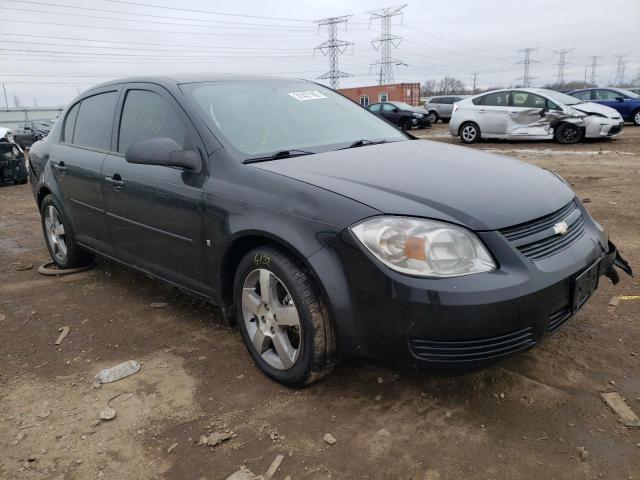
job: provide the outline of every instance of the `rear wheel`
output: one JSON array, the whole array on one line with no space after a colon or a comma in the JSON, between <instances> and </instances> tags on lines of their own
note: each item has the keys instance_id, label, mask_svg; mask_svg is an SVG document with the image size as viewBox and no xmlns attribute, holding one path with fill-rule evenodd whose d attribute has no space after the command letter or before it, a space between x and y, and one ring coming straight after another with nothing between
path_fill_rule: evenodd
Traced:
<instances>
[{"instance_id":1,"label":"rear wheel","mask_svg":"<svg viewBox=\"0 0 640 480\"><path fill-rule=\"evenodd\" d=\"M234 285L234 298L237 320L246 346L254 361L263 372L274 380L289 386L300 386L314 382L330 371L335 361L336 347L333 328L327 311L324 307L312 280L296 261L283 251L274 247L265 247L251 251L241 260L236 273Z\"/></svg>"},{"instance_id":2,"label":"rear wheel","mask_svg":"<svg viewBox=\"0 0 640 480\"><path fill-rule=\"evenodd\" d=\"M574 144L579 142L583 139L584 135L584 131L579 127L573 124L569 123L563 123L557 128L556 133L556 138L559 143L564 144Z\"/></svg>"},{"instance_id":3,"label":"rear wheel","mask_svg":"<svg viewBox=\"0 0 640 480\"><path fill-rule=\"evenodd\" d=\"M41 221L46 243L51 256L58 267L62 269L74 268L88 264L92 260L92 255L81 249L75 242L74 235L69 222L62 208L53 195L49 194L44 199L41 206Z\"/></svg>"},{"instance_id":4,"label":"rear wheel","mask_svg":"<svg viewBox=\"0 0 640 480\"><path fill-rule=\"evenodd\" d=\"M636 126L640 126L640 108L633 113L632 121Z\"/></svg>"},{"instance_id":5,"label":"rear wheel","mask_svg":"<svg viewBox=\"0 0 640 480\"><path fill-rule=\"evenodd\" d=\"M465 122L460 126L459 130L459 134L461 139L464 143L469 144L477 143L481 139L481 134L479 126L473 122Z\"/></svg>"}]
</instances>

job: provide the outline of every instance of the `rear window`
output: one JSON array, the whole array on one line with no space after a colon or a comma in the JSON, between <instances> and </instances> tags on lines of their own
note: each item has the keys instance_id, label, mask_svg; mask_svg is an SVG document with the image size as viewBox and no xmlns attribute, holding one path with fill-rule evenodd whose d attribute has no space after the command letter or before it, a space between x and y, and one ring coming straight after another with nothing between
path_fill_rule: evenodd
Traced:
<instances>
[{"instance_id":1,"label":"rear window","mask_svg":"<svg viewBox=\"0 0 640 480\"><path fill-rule=\"evenodd\" d=\"M80 103L76 103L69 111L66 116L63 128L63 136L62 141L68 143L72 143L74 129L79 108Z\"/></svg>"},{"instance_id":2,"label":"rear window","mask_svg":"<svg viewBox=\"0 0 640 480\"><path fill-rule=\"evenodd\" d=\"M89 97L82 100L77 117L73 138L73 144L83 146L105 150L110 150L113 118L114 114L117 96L117 92L107 92Z\"/></svg>"}]
</instances>

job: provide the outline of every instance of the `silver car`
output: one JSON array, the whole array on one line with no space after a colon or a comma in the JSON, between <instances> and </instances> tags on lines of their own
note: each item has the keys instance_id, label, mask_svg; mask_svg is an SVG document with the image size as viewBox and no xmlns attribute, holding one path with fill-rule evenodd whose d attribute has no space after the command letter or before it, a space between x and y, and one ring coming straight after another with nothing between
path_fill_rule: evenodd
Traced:
<instances>
[{"instance_id":1,"label":"silver car","mask_svg":"<svg viewBox=\"0 0 640 480\"><path fill-rule=\"evenodd\" d=\"M448 121L451 117L454 103L462 100L469 96L465 95L451 95L447 96L438 96L430 97L425 104L424 108L428 111L428 119L432 124L440 120L444 122Z\"/></svg>"},{"instance_id":2,"label":"silver car","mask_svg":"<svg viewBox=\"0 0 640 480\"><path fill-rule=\"evenodd\" d=\"M610 107L590 102L584 102L574 97L551 90L531 88L495 90L463 100L454 105L453 113L449 126L451 135L460 137L464 143L474 143L486 138L503 139L555 139L560 143L568 144L580 142L584 138L610 138L621 134L624 123L619 113Z\"/></svg>"}]
</instances>

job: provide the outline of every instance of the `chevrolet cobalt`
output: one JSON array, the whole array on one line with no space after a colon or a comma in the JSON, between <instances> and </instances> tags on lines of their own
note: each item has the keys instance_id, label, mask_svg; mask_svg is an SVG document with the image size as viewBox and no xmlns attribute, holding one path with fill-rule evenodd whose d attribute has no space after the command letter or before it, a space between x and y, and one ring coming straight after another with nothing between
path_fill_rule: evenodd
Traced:
<instances>
[{"instance_id":1,"label":"chevrolet cobalt","mask_svg":"<svg viewBox=\"0 0 640 480\"><path fill-rule=\"evenodd\" d=\"M312 82L252 76L176 76L123 79L102 84L80 95L67 108L49 135L30 149L30 176L48 250L59 268L77 267L97 255L120 263L219 305L227 322L238 325L253 361L271 378L288 385L305 385L325 375L342 357L356 357L379 363L460 371L481 367L532 347L570 318L596 290L601 274L617 282L616 264L630 273L629 267L566 183L554 173L508 158L462 147L416 139L334 91Z\"/></svg>"}]
</instances>

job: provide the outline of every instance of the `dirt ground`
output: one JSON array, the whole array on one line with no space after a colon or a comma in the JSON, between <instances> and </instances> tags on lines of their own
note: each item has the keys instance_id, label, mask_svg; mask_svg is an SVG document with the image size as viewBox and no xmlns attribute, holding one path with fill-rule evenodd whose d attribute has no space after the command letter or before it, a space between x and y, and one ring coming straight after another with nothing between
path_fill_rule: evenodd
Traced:
<instances>
[{"instance_id":1,"label":"dirt ground","mask_svg":"<svg viewBox=\"0 0 640 480\"><path fill-rule=\"evenodd\" d=\"M102 261L92 270L64 277L43 277L36 267L49 260L30 186L0 186L0 479L224 479L245 464L258 475L265 472L278 453L286 456L274 479L442 479L640 479L640 429L625 429L600 398L601 392L620 391L631 408L640 414L640 300L623 300L615 307L607 305L613 295L640 295L639 281L624 276L615 288L605 278L589 303L557 332L529 352L473 375L448 378L422 372L393 371L352 363L340 365L328 378L303 390L289 390L270 381L254 367L237 330L226 328L218 310L119 266ZM554 170L568 180L632 265L640 272L640 128L628 126L622 138L567 147L551 143L486 142L472 148L499 151ZM140 373L95 390L89 382L99 370L132 359L142 362ZM200 436L212 432L234 433L232 438L216 447L196 445ZM417 134L439 141L452 142L444 124ZM112 421L96 422L98 411L108 405L118 412ZM63 325L71 330L60 346L53 345ZM322 441L325 432L338 439L333 446ZM163 308L150 307L153 302L167 302Z\"/></svg>"}]
</instances>

